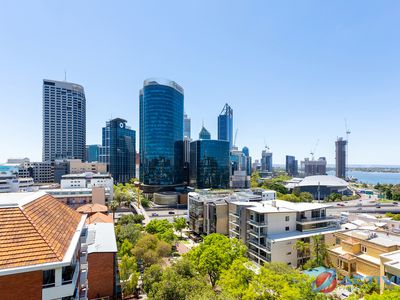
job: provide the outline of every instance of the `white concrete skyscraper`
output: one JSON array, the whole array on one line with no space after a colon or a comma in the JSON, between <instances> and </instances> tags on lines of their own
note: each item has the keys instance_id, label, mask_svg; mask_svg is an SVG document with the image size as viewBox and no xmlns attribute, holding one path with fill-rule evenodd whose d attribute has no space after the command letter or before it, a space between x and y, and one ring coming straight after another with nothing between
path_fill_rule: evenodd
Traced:
<instances>
[{"instance_id":1,"label":"white concrete skyscraper","mask_svg":"<svg viewBox=\"0 0 400 300\"><path fill-rule=\"evenodd\" d=\"M43 161L49 161L57 159L64 159L68 158L85 160L86 135L86 101L84 92L84 88L80 85L63 81L48 80L44 78L43 83L43 150L42 157Z\"/></svg>"}]
</instances>

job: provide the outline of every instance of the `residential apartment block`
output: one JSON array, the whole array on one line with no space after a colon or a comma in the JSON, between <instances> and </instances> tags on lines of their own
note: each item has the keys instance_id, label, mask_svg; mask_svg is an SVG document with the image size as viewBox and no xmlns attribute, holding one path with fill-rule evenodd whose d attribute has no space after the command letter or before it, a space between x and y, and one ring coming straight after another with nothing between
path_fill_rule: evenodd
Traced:
<instances>
[{"instance_id":1,"label":"residential apartment block","mask_svg":"<svg viewBox=\"0 0 400 300\"><path fill-rule=\"evenodd\" d=\"M302 253L296 249L296 241L301 240L305 242L312 242L312 237L318 235L324 236L325 242L329 244L333 244L333 233L340 231L339 223L337 219L326 215L326 210L330 205L315 203L295 203L279 200L252 202L234 201L229 203L229 236L238 238L244 242L248 248L248 253L251 259L260 264L267 262L283 262L295 267L309 259L310 252Z\"/></svg>"}]
</instances>

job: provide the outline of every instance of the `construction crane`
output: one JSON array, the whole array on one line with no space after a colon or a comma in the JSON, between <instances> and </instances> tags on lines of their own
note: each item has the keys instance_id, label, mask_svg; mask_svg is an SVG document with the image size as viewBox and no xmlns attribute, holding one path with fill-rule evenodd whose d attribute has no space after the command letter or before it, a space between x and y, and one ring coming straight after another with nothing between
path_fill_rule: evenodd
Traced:
<instances>
[{"instance_id":1,"label":"construction crane","mask_svg":"<svg viewBox=\"0 0 400 300\"><path fill-rule=\"evenodd\" d=\"M313 149L313 150L310 151L311 159L314 160L314 155L319 142L319 139L317 139L316 143Z\"/></svg>"},{"instance_id":2,"label":"construction crane","mask_svg":"<svg viewBox=\"0 0 400 300\"><path fill-rule=\"evenodd\" d=\"M349 134L352 132L348 129L347 124L347 119L346 118L344 119L345 123L346 135L346 140L348 141Z\"/></svg>"}]
</instances>

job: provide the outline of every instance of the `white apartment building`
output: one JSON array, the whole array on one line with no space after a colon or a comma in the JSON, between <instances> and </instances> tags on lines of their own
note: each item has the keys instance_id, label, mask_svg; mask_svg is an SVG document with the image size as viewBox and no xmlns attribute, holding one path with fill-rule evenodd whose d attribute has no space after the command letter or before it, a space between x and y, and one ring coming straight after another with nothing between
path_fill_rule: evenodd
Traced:
<instances>
[{"instance_id":1,"label":"white apartment building","mask_svg":"<svg viewBox=\"0 0 400 300\"><path fill-rule=\"evenodd\" d=\"M33 191L35 190L34 183L32 178L18 178L18 175L14 173L10 172L0 172L0 193L19 192L26 192Z\"/></svg>"},{"instance_id":2,"label":"white apartment building","mask_svg":"<svg viewBox=\"0 0 400 300\"><path fill-rule=\"evenodd\" d=\"M271 200L273 201L250 202L233 202L229 203L229 236L238 238L244 242L248 248L249 257L256 262L260 264L267 262L283 262L295 267L309 258L311 252L301 253L296 249L296 241L301 240L305 242L312 242L311 238L316 235L323 235L327 239L333 239L333 233L341 230L338 219L326 215L326 210L330 205L318 203L296 203L280 200Z\"/></svg>"},{"instance_id":3,"label":"white apartment building","mask_svg":"<svg viewBox=\"0 0 400 300\"><path fill-rule=\"evenodd\" d=\"M113 189L114 185L112 176L109 174L103 174L88 172L84 173L78 174L73 174L63 175L61 181L61 189L72 189L87 188L91 189L94 187L101 187L105 189L106 201L112 201L113 197Z\"/></svg>"}]
</instances>

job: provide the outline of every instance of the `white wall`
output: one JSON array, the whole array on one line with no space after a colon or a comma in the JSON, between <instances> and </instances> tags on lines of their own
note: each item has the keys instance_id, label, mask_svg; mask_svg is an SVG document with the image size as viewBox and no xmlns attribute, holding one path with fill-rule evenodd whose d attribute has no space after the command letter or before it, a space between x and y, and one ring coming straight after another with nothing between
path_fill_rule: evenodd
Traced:
<instances>
[{"instance_id":1,"label":"white wall","mask_svg":"<svg viewBox=\"0 0 400 300\"><path fill-rule=\"evenodd\" d=\"M296 229L296 212L291 212L283 213L285 212L282 212L278 213L269 213L267 219L268 217L268 234L278 233L285 232L285 227L289 226L289 231L295 231ZM289 221L286 221L284 217L289 216Z\"/></svg>"}]
</instances>

